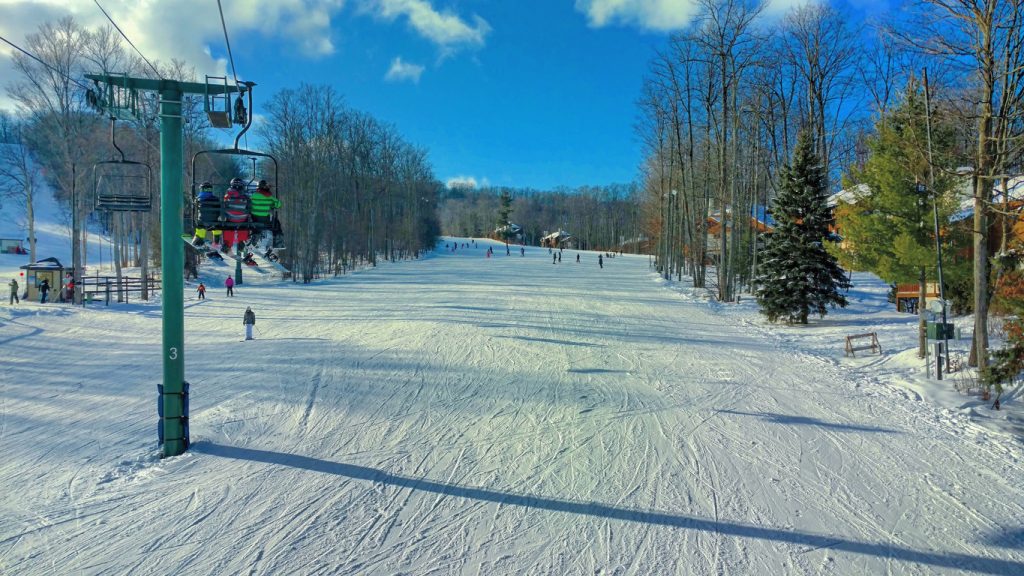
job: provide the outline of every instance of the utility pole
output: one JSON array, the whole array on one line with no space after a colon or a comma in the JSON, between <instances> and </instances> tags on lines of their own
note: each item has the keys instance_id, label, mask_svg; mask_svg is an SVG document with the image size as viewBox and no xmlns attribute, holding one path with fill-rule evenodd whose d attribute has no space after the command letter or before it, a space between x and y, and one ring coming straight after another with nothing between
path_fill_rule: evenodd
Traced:
<instances>
[{"instance_id":1,"label":"utility pole","mask_svg":"<svg viewBox=\"0 0 1024 576\"><path fill-rule=\"evenodd\" d=\"M942 261L942 248L941 244L937 202L938 198L935 188L935 184L930 113L930 100L928 76L926 67L923 74L925 92L926 116L926 126L929 172L929 188L933 197L933 213L935 240L937 255L937 272L939 287L940 300L942 304L942 321L943 347L946 359L946 372L949 373L949 356L948 335L946 331L947 318L946 301L944 294L944 287Z\"/></svg>"},{"instance_id":2,"label":"utility pole","mask_svg":"<svg viewBox=\"0 0 1024 576\"><path fill-rule=\"evenodd\" d=\"M79 206L77 194L76 179L76 165L72 162L71 204L72 220L72 257L73 279L75 288L72 295L72 305L83 303L80 295L82 292L82 278L81 237L79 227Z\"/></svg>"},{"instance_id":3,"label":"utility pole","mask_svg":"<svg viewBox=\"0 0 1024 576\"><path fill-rule=\"evenodd\" d=\"M85 78L108 85L110 90L145 91L156 92L159 96L160 139L162 319L162 336L163 380L159 388L159 404L161 451L161 457L177 456L185 452L189 446L188 423L188 385L184 377L184 342L183 287L184 245L182 241L184 200L183 179L183 162L182 99L185 94L206 95L224 95L238 91L237 87L159 79L135 78L119 75L87 74Z\"/></svg>"}]
</instances>

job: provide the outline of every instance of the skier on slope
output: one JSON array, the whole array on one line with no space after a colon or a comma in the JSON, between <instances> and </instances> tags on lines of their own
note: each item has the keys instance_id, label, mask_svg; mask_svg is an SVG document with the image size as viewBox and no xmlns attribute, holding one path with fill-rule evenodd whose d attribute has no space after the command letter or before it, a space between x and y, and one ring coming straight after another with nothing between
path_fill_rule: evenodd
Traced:
<instances>
[{"instance_id":1,"label":"skier on slope","mask_svg":"<svg viewBox=\"0 0 1024 576\"><path fill-rule=\"evenodd\" d=\"M205 300L205 297L206 289L205 285L201 282L198 286L196 291L197 291L199 301L200 300Z\"/></svg>"},{"instance_id":2,"label":"skier on slope","mask_svg":"<svg viewBox=\"0 0 1024 576\"><path fill-rule=\"evenodd\" d=\"M245 327L245 340L253 340L253 334L252 334L256 319L254 313L251 309L251 307L247 307L245 312L243 316L243 324Z\"/></svg>"},{"instance_id":3,"label":"skier on slope","mask_svg":"<svg viewBox=\"0 0 1024 576\"><path fill-rule=\"evenodd\" d=\"M603 259L602 255L599 254L598 263L599 261L599 266L602 270L603 268Z\"/></svg>"},{"instance_id":4,"label":"skier on slope","mask_svg":"<svg viewBox=\"0 0 1024 576\"><path fill-rule=\"evenodd\" d=\"M226 279L224 284L226 288L226 295L230 297L234 295L233 292L233 288L235 284L233 278L229 275Z\"/></svg>"},{"instance_id":5,"label":"skier on slope","mask_svg":"<svg viewBox=\"0 0 1024 576\"><path fill-rule=\"evenodd\" d=\"M18 296L19 285L16 279L12 279L9 284L10 290L10 300L9 304L12 305L16 303L20 303L20 300Z\"/></svg>"}]
</instances>

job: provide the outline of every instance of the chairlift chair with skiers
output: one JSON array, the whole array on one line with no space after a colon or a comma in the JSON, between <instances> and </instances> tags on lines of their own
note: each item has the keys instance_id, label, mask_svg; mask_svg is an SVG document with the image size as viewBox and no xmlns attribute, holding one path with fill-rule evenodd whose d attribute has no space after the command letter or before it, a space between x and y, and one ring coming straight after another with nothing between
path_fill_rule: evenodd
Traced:
<instances>
[{"instance_id":1,"label":"chairlift chair with skiers","mask_svg":"<svg viewBox=\"0 0 1024 576\"><path fill-rule=\"evenodd\" d=\"M277 159L271 154L244 149L238 143L252 124L252 115L247 112L252 109L252 82L243 82L239 88L240 96L236 99L233 111L222 109L214 110L222 120L224 115L230 116L235 123L245 125L237 135L232 148L203 150L196 153L192 159L192 201L190 210L193 229L226 232L235 232L237 237L245 237L269 229L278 229L276 209L265 219L254 218L251 209L251 196L261 189L270 188L267 180L259 180L259 185L253 186L257 179L256 165L261 160L272 169L273 197L279 200L279 172ZM233 158L245 157L252 161L253 175L248 182L236 176L229 179L221 176L214 165L214 158ZM223 102L207 101L208 112L217 106L226 107L230 100L225 98ZM207 170L201 171L199 162L202 158L207 161ZM248 98L248 111L242 100L243 94Z\"/></svg>"}]
</instances>

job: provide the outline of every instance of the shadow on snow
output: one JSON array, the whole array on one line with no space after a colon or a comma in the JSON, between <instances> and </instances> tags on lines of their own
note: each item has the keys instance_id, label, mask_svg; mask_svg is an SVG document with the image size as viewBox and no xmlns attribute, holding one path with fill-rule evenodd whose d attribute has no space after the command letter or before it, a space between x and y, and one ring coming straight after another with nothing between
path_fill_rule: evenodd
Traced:
<instances>
[{"instance_id":1,"label":"shadow on snow","mask_svg":"<svg viewBox=\"0 0 1024 576\"><path fill-rule=\"evenodd\" d=\"M731 410L718 410L719 413L746 416L751 416L758 417L769 422L786 425L802 425L822 427L841 431L860 432L868 432L894 434L900 433L898 430L876 427L834 423L810 417L788 415L764 412L758 413L753 413Z\"/></svg>"},{"instance_id":2,"label":"shadow on snow","mask_svg":"<svg viewBox=\"0 0 1024 576\"><path fill-rule=\"evenodd\" d=\"M207 441L199 441L192 446L195 452L221 457L284 466L449 496L522 507L723 534L732 536L790 543L815 548L825 548L940 567L972 570L983 573L1005 575L1024 573L1024 562L974 556L958 553L945 554L918 550L882 543L860 542L843 538L674 514L625 508L596 502L575 501L498 491L393 474L375 468L277 452L222 445Z\"/></svg>"}]
</instances>

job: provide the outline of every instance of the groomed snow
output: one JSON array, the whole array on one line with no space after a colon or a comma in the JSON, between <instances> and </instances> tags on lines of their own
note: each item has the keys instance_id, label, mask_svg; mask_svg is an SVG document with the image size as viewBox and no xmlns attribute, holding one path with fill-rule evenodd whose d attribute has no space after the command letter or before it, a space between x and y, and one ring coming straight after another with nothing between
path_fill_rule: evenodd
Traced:
<instances>
[{"instance_id":1,"label":"groomed snow","mask_svg":"<svg viewBox=\"0 0 1024 576\"><path fill-rule=\"evenodd\" d=\"M751 305L717 306L693 290L668 285L649 269L647 257L606 258L600 270L595 253L566 251L559 265L541 248L484 258L486 244L447 251L305 286L250 273L231 299L221 286L228 267L206 267L208 301L186 301L186 375L192 386L191 452L161 461L156 456L156 385L161 381L160 310L157 304L73 307L29 303L0 309L0 574L882 574L1024 574L1024 456L1018 439L976 425L964 411L946 409L877 376L867 368L892 357L842 359L842 343L819 337L802 344L800 331L764 325ZM245 306L257 312L257 340L240 343ZM860 301L861 313L887 315L869 288ZM852 311L826 318L841 332Z\"/></svg>"}]
</instances>

